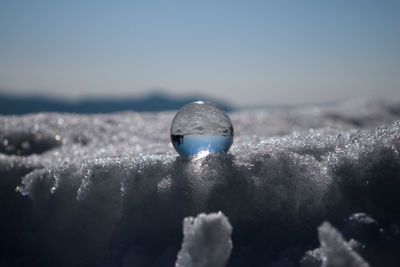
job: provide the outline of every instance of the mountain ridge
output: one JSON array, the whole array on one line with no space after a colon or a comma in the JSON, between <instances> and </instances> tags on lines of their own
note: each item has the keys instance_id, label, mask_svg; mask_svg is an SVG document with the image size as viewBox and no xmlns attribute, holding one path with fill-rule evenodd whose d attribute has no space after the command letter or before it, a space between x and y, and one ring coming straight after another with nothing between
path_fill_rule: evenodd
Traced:
<instances>
[{"instance_id":1,"label":"mountain ridge","mask_svg":"<svg viewBox=\"0 0 400 267\"><path fill-rule=\"evenodd\" d=\"M84 114L105 113L125 111L152 112L171 110L175 110L179 109L186 104L194 101L201 100L210 101L218 105L227 112L233 110L232 106L222 101L199 96L191 96L179 98L167 96L163 94L152 94L142 97L136 97L113 99L86 99L75 101L59 99L51 97L39 96L21 96L3 93L0 93L0 114L5 115L19 115L31 113L46 112L62 112Z\"/></svg>"}]
</instances>

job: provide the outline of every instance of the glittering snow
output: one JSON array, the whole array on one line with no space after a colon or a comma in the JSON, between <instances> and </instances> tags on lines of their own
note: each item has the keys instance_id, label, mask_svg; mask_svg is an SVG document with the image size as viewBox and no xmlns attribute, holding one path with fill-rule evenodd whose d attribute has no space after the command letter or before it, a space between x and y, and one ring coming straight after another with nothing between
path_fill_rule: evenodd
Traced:
<instances>
[{"instance_id":1,"label":"glittering snow","mask_svg":"<svg viewBox=\"0 0 400 267\"><path fill-rule=\"evenodd\" d=\"M229 154L210 154L190 160L178 156L170 142L169 127L175 112L84 115L47 113L19 116L0 116L0 198L2 209L0 224L0 266L175 266L229 266L338 266L336 262L344 263L348 266L399 266L400 236L400 102L357 100L333 106L309 107L287 110L251 110L229 113L235 131L235 139Z\"/></svg>"}]
</instances>

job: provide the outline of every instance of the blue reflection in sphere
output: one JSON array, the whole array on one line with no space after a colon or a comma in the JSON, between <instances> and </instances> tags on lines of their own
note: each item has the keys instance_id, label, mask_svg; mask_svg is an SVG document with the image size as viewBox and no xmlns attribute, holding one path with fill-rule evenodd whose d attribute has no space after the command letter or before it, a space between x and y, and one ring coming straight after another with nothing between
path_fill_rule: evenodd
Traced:
<instances>
[{"instance_id":1,"label":"blue reflection in sphere","mask_svg":"<svg viewBox=\"0 0 400 267\"><path fill-rule=\"evenodd\" d=\"M223 110L213 103L200 101L186 104L175 116L172 122L170 131L172 144L176 150L181 156L188 157L194 157L211 153L215 154L228 152L229 149L233 142L233 126L228 116Z\"/></svg>"}]
</instances>

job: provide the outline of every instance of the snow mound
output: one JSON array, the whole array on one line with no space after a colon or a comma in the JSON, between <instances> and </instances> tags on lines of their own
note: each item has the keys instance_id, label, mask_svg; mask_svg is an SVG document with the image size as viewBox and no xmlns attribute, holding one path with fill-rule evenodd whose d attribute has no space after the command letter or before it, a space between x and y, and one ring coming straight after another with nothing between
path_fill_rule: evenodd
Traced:
<instances>
[{"instance_id":1,"label":"snow mound","mask_svg":"<svg viewBox=\"0 0 400 267\"><path fill-rule=\"evenodd\" d=\"M232 228L227 219L222 213L213 213L208 215L202 214L198 215L196 218L188 217L184 219L184 237L181 249L177 257L176 267L223 267L229 257L232 247L230 236L231 234Z\"/></svg>"},{"instance_id":2,"label":"snow mound","mask_svg":"<svg viewBox=\"0 0 400 267\"><path fill-rule=\"evenodd\" d=\"M333 256L345 259L352 258L371 266L398 266L400 262L397 256L400 251L400 190L400 103L384 101L358 100L334 106L314 107L275 111L261 110L239 111L229 114L235 129L235 141L229 153L188 160L177 155L170 144L169 129L174 112L147 113L124 113L89 115L46 113L19 116L0 116L0 198L3 214L0 224L0 266L175 266L199 266L215 263L211 266L230 266L333 266L322 260ZM323 249L319 249L317 228L325 221L331 222L348 242L342 241L340 233L326 223L318 229ZM184 220L202 213L221 212L226 216L215 214ZM196 265L203 254L211 263ZM230 254L231 224L233 249ZM348 245L354 250L350 254ZM182 236L182 222L185 230Z\"/></svg>"},{"instance_id":3,"label":"snow mound","mask_svg":"<svg viewBox=\"0 0 400 267\"><path fill-rule=\"evenodd\" d=\"M341 267L345 266L354 267L369 267L369 264L364 261L351 247L343 238L339 232L333 227L329 223L325 222L318 229L322 252L325 258L324 262L323 267Z\"/></svg>"}]
</instances>

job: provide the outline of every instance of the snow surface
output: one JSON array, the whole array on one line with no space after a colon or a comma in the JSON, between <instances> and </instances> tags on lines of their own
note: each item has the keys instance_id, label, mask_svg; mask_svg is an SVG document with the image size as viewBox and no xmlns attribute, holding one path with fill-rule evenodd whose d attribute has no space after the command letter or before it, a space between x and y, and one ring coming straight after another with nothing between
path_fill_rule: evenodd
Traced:
<instances>
[{"instance_id":1,"label":"snow surface","mask_svg":"<svg viewBox=\"0 0 400 267\"><path fill-rule=\"evenodd\" d=\"M83 115L47 113L18 116L0 116L0 198L2 213L0 224L0 266L175 266L181 266L190 261L187 255L213 257L216 266L222 266L229 254L229 232L233 247L226 266L340 266L377 266L400 266L400 146L400 102L378 100L357 100L333 106L309 107L287 110L253 110L232 112L230 117L235 130L234 144L227 155L213 155L191 160L180 157L172 148L169 134L170 124L175 112ZM222 211L223 215L198 215ZM189 215L197 218L184 220ZM207 229L211 226L221 231ZM342 259L333 262L332 257Z\"/></svg>"}]
</instances>

